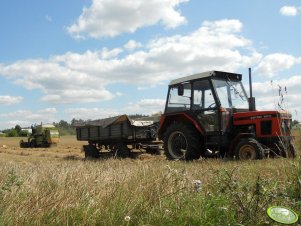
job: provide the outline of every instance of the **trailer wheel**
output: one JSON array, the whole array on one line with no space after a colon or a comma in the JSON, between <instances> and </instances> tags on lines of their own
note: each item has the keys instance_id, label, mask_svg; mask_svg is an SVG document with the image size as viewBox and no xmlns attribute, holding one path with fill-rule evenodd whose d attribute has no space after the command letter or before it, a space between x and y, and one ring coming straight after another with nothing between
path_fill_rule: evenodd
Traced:
<instances>
[{"instance_id":1,"label":"trailer wheel","mask_svg":"<svg viewBox=\"0 0 301 226\"><path fill-rule=\"evenodd\" d=\"M201 148L202 148L199 136L197 131L192 126L177 122L172 124L168 127L164 136L164 152L168 159L174 160L177 159L190 160L199 158L201 154Z\"/></svg>"},{"instance_id":2,"label":"trailer wheel","mask_svg":"<svg viewBox=\"0 0 301 226\"><path fill-rule=\"evenodd\" d=\"M264 152L261 146L258 142L257 140L250 138L246 139L244 139L239 142L237 146L235 151L236 159L241 160L249 160L262 159L264 155Z\"/></svg>"},{"instance_id":3,"label":"trailer wheel","mask_svg":"<svg viewBox=\"0 0 301 226\"><path fill-rule=\"evenodd\" d=\"M100 156L100 154L96 147L92 145L84 145L83 147L85 155L85 159L90 158L99 158Z\"/></svg>"},{"instance_id":4,"label":"trailer wheel","mask_svg":"<svg viewBox=\"0 0 301 226\"><path fill-rule=\"evenodd\" d=\"M130 150L125 143L119 142L121 143L117 143L114 147L114 151L115 153L114 152L115 157L124 158L130 157Z\"/></svg>"}]
</instances>

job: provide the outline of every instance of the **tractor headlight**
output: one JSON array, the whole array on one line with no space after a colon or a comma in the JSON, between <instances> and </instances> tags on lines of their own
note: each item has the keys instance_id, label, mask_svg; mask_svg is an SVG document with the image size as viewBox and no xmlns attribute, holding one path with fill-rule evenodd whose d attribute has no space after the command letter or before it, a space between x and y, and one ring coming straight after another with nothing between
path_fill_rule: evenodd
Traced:
<instances>
[{"instance_id":1,"label":"tractor headlight","mask_svg":"<svg viewBox=\"0 0 301 226\"><path fill-rule=\"evenodd\" d=\"M283 120L281 124L282 130L285 130L285 122Z\"/></svg>"}]
</instances>

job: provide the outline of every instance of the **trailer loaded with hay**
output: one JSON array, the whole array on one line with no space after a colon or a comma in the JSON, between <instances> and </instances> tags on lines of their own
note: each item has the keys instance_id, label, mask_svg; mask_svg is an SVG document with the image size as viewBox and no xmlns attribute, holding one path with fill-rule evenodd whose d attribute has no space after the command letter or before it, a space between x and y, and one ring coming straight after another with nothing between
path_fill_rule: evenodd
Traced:
<instances>
[{"instance_id":1,"label":"trailer loaded with hay","mask_svg":"<svg viewBox=\"0 0 301 226\"><path fill-rule=\"evenodd\" d=\"M152 117L132 118L126 115L121 115L119 116L84 122L75 124L76 130L77 140L82 141L88 141L88 145L83 145L83 150L85 154L85 157L89 157L98 158L102 156L112 156L124 158L130 157L136 153L160 153L160 143L157 137L157 133L159 125L159 117Z\"/></svg>"}]
</instances>

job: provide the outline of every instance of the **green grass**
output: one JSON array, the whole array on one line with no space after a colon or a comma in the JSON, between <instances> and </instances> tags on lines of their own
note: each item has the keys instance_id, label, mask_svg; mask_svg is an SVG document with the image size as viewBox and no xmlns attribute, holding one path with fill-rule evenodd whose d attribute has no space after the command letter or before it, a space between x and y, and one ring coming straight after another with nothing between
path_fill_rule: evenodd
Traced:
<instances>
[{"instance_id":1,"label":"green grass","mask_svg":"<svg viewBox=\"0 0 301 226\"><path fill-rule=\"evenodd\" d=\"M217 159L205 159L192 162L175 162L158 159L130 160L132 159L118 160L112 159L96 161L70 160L43 158L31 160L29 156L20 156L16 159L2 153L0 161L0 225L270 225L276 225L266 214L266 209L272 205L279 205L289 207L301 214L301 172L300 159L268 159L257 161L247 161L243 162ZM300 151L300 140L299 135L296 140L296 145Z\"/></svg>"}]
</instances>

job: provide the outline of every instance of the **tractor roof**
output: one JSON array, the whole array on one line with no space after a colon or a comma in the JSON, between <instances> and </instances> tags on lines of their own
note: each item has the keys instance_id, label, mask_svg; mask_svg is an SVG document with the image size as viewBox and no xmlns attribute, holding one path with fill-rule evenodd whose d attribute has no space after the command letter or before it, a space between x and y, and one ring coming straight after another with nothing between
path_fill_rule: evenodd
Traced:
<instances>
[{"instance_id":1,"label":"tractor roof","mask_svg":"<svg viewBox=\"0 0 301 226\"><path fill-rule=\"evenodd\" d=\"M170 86L173 85L189 81L194 80L206 78L213 77L217 78L224 79L228 78L232 80L241 80L242 76L241 74L232 73L228 72L214 71L207 71L209 72L205 72L192 75L172 80L169 84Z\"/></svg>"}]
</instances>

